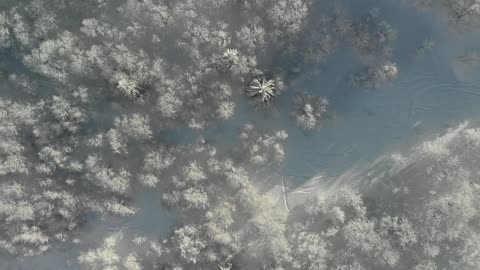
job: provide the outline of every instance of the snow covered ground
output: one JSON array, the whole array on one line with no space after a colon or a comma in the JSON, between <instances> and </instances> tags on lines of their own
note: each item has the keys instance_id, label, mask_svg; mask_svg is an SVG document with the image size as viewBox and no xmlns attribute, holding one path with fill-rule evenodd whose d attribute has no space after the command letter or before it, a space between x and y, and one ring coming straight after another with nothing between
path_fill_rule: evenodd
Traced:
<instances>
[{"instance_id":1,"label":"snow covered ground","mask_svg":"<svg viewBox=\"0 0 480 270\"><path fill-rule=\"evenodd\" d=\"M446 22L436 16L418 14L385 0L380 6L393 25L398 28L398 43L394 53L400 72L399 79L386 88L373 90L363 89L352 89L341 82L339 75L352 70L356 63L352 63L348 52L336 54L329 62L324 72L317 77L306 80L301 78L294 83L293 87L307 87L317 94L325 96L330 100L336 116L330 123L318 131L304 132L295 127L295 123L288 115L290 108L285 107L279 112L256 119L257 124L288 130L289 138L287 144L287 159L278 176L272 177L271 183L278 186L272 189L271 193L279 197L279 203L285 205L283 194L288 194L288 206L290 210L318 190L333 190L343 184L355 181L357 173L381 156L413 145L426 138L430 138L466 120L480 119L480 69L478 63L458 61L458 57L469 50L479 49L480 34L476 32L465 34L447 32ZM138 193L136 206L141 210L137 215L118 221L99 221L103 226L96 225L96 231L123 228L133 231L140 230L144 232L167 232L175 216L159 210L158 199L153 192L142 191ZM7 267L0 264L1 269L41 270L46 269L67 269L60 266L65 258L63 252L53 250L47 255L29 258L20 263L16 262ZM223 133L211 136L215 141L226 136L237 136L236 128L245 120L259 112L250 112L232 126L222 126L215 130ZM415 57L415 47L428 37L435 41L435 47L422 58Z\"/></svg>"}]
</instances>

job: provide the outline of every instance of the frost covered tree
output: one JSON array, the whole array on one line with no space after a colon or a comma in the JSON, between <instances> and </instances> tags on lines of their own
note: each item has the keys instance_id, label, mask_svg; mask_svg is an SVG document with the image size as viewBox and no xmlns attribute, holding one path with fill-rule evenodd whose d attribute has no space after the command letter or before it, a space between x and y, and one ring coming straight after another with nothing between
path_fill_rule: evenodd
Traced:
<instances>
[{"instance_id":1,"label":"frost covered tree","mask_svg":"<svg viewBox=\"0 0 480 270\"><path fill-rule=\"evenodd\" d=\"M379 88L388 84L394 80L398 77L398 68L396 64L391 62L387 62L378 66L367 68L353 75L351 79L351 85L355 87Z\"/></svg>"},{"instance_id":2,"label":"frost covered tree","mask_svg":"<svg viewBox=\"0 0 480 270\"><path fill-rule=\"evenodd\" d=\"M285 158L285 152L283 144L281 142L286 140L288 138L288 134L284 130L278 131L272 134L261 134L252 124L245 124L240 135L240 139L242 146L241 154L246 157L242 157L252 164L262 166L272 163L281 163Z\"/></svg>"},{"instance_id":3,"label":"frost covered tree","mask_svg":"<svg viewBox=\"0 0 480 270\"><path fill-rule=\"evenodd\" d=\"M121 261L121 257L117 254L116 247L117 243L121 237L121 235L112 235L104 240L103 246L95 250L90 250L78 257L78 260L81 264L88 265L90 269L115 269L117 264Z\"/></svg>"},{"instance_id":4,"label":"frost covered tree","mask_svg":"<svg viewBox=\"0 0 480 270\"><path fill-rule=\"evenodd\" d=\"M354 262L366 268L377 267L384 269L402 269L406 267L413 269L427 269L438 266L466 269L475 269L478 264L478 254L472 240L477 238L477 234L473 220L477 220L478 205L475 201L477 187L476 180L471 177L477 170L475 166L477 158L471 155L478 146L478 130L463 125L436 139L424 142L403 155L397 154L376 164L357 177L365 178L367 184L359 191L342 190L332 195L314 197L305 204L303 218L301 214L295 219L304 224L303 230L316 232L329 241L331 250L337 255L330 258L335 265L346 265Z\"/></svg>"},{"instance_id":5,"label":"frost covered tree","mask_svg":"<svg viewBox=\"0 0 480 270\"><path fill-rule=\"evenodd\" d=\"M283 0L278 1L274 1L272 6L267 12L268 18L271 22L277 29L275 29L278 36L281 32L285 32L288 34L297 34L303 29L307 15L309 11L309 6L311 5L311 1L305 0L295 0L291 1Z\"/></svg>"},{"instance_id":6,"label":"frost covered tree","mask_svg":"<svg viewBox=\"0 0 480 270\"><path fill-rule=\"evenodd\" d=\"M396 40L397 36L396 30L386 20L381 17L381 13L379 9L374 8L367 14L363 16L360 20L353 23L351 37L349 37L350 41L355 49L362 55L385 61L391 57L392 49L392 43Z\"/></svg>"},{"instance_id":7,"label":"frost covered tree","mask_svg":"<svg viewBox=\"0 0 480 270\"><path fill-rule=\"evenodd\" d=\"M151 152L146 153L143 161L143 165L142 170L138 177L139 181L144 185L153 187L159 182L162 177L162 172L163 172L174 164L176 157L175 149L168 149L164 147L160 147L159 149Z\"/></svg>"},{"instance_id":8,"label":"frost covered tree","mask_svg":"<svg viewBox=\"0 0 480 270\"><path fill-rule=\"evenodd\" d=\"M174 233L173 239L174 245L179 251L180 255L188 262L195 264L200 260L199 256L201 256L202 252L206 247L206 241L201 239L200 233L199 229L192 225L188 225L181 228L177 229Z\"/></svg>"},{"instance_id":9,"label":"frost covered tree","mask_svg":"<svg viewBox=\"0 0 480 270\"><path fill-rule=\"evenodd\" d=\"M132 252L127 254L121 254L122 252L118 246L123 239L123 234L119 232L106 237L103 241L103 245L98 248L89 250L84 252L78 257L78 261L82 269L102 270L106 269L125 270L140 270L144 269L136 253Z\"/></svg>"},{"instance_id":10,"label":"frost covered tree","mask_svg":"<svg viewBox=\"0 0 480 270\"><path fill-rule=\"evenodd\" d=\"M233 119L249 120L233 115L249 109L245 96L258 105L269 104L297 79L318 72L337 48L352 49L368 67L351 81L357 86L379 88L398 77L398 66L391 61L397 32L377 8L360 17L337 4L304 0L201 0L49 1L2 1L0 16L0 50L5 61L1 63L0 135L0 250L20 260L22 256L42 254L50 249L67 247L81 242L85 224L105 225L107 221L135 222L139 185L153 189L164 207L174 213L176 223L166 236L141 235L128 242L122 233L107 237L103 242L83 245L77 261L84 269L123 270L162 269L188 270L205 269L314 269L426 269L431 268L478 269L478 186L474 166L478 144L478 130L466 129L453 139L445 138L424 143L405 159L397 157L399 165L377 179L380 184L360 190L345 188L331 194L315 196L290 213L285 212L270 195L261 192L261 175L285 161L287 133L244 125L236 148L212 140L210 127L223 128L221 122ZM329 109L326 99L306 94L295 98L295 119L301 128L310 129L321 127ZM461 24L474 23L478 18L477 1L435 2ZM193 143L189 135L206 137ZM428 49L432 44L424 43L418 50Z\"/></svg>"},{"instance_id":11,"label":"frost covered tree","mask_svg":"<svg viewBox=\"0 0 480 270\"><path fill-rule=\"evenodd\" d=\"M118 80L118 88L122 93L123 94L129 98L134 99L138 99L141 95L138 84L134 81L130 79L126 78L125 78Z\"/></svg>"},{"instance_id":12,"label":"frost covered tree","mask_svg":"<svg viewBox=\"0 0 480 270\"><path fill-rule=\"evenodd\" d=\"M297 226L296 231L291 235L289 240L292 245L292 258L291 265L292 269L299 269L318 270L327 269L327 265L328 257L330 256L329 251L329 246L327 246L328 242L323 239L319 234L308 232L303 231Z\"/></svg>"},{"instance_id":13,"label":"frost covered tree","mask_svg":"<svg viewBox=\"0 0 480 270\"><path fill-rule=\"evenodd\" d=\"M433 8L441 12L446 14L449 18L451 23L455 26L461 29L470 28L476 25L478 25L480 16L480 2L477 0L466 0L442 1L420 0L403 0L407 3L417 8L425 9L426 8Z\"/></svg>"},{"instance_id":14,"label":"frost covered tree","mask_svg":"<svg viewBox=\"0 0 480 270\"><path fill-rule=\"evenodd\" d=\"M94 155L90 155L85 161L85 168L87 172L86 177L95 185L103 189L108 192L112 192L120 194L125 194L130 187L130 180L131 176L129 172L123 169L116 171L103 165L102 159L98 156Z\"/></svg>"},{"instance_id":15,"label":"frost covered tree","mask_svg":"<svg viewBox=\"0 0 480 270\"><path fill-rule=\"evenodd\" d=\"M328 106L329 104L327 99L320 97L315 97L310 93L305 91L299 93L294 99L295 108L295 112L293 114L296 120L298 126L303 129L310 130L320 127L322 124L321 122L325 119L328 111Z\"/></svg>"},{"instance_id":16,"label":"frost covered tree","mask_svg":"<svg viewBox=\"0 0 480 270\"><path fill-rule=\"evenodd\" d=\"M35 107L29 104L19 104L10 100L0 99L0 133L3 139L0 145L0 175L6 175L10 173L17 173L26 174L28 171L27 160L23 152L26 150L18 136L24 132L27 127L31 129L37 120L35 116Z\"/></svg>"},{"instance_id":17,"label":"frost covered tree","mask_svg":"<svg viewBox=\"0 0 480 270\"><path fill-rule=\"evenodd\" d=\"M171 255L161 255L162 265L182 265L187 268L206 267L215 267L241 264L247 258L251 258L249 262L253 267L263 267L272 263L281 264L284 256L288 255L289 245L285 235L286 225L285 221L286 216L275 207L275 202L268 197L258 193L250 181L248 172L230 159L225 159L217 155L215 149L203 144L183 149L177 149L174 167L161 165L162 160L151 160L160 170L152 173L160 173L165 176L170 175L171 180L157 182L162 190L162 202L174 210L181 223L168 240L165 247ZM174 168L182 168L179 172ZM149 155L148 160L154 157Z\"/></svg>"}]
</instances>

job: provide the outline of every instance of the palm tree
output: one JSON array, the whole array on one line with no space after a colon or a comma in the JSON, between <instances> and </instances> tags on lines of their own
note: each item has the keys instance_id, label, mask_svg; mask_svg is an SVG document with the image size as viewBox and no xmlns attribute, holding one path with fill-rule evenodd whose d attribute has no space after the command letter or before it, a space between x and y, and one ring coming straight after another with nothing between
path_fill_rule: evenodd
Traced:
<instances>
[{"instance_id":1,"label":"palm tree","mask_svg":"<svg viewBox=\"0 0 480 270\"><path fill-rule=\"evenodd\" d=\"M239 62L239 51L236 49L227 49L227 50L223 52L222 56L220 58L218 63L216 63L216 67L218 71L222 72L226 72L235 64Z\"/></svg>"},{"instance_id":2,"label":"palm tree","mask_svg":"<svg viewBox=\"0 0 480 270\"><path fill-rule=\"evenodd\" d=\"M238 62L239 60L239 51L236 49L228 49L223 53L222 58L227 64L228 62L228 67Z\"/></svg>"},{"instance_id":3,"label":"palm tree","mask_svg":"<svg viewBox=\"0 0 480 270\"><path fill-rule=\"evenodd\" d=\"M251 84L249 88L246 90L247 94L254 102L255 103L261 105L268 104L270 100L274 97L276 93L276 89L275 82L272 80L267 80L263 76L262 79L254 79Z\"/></svg>"}]
</instances>

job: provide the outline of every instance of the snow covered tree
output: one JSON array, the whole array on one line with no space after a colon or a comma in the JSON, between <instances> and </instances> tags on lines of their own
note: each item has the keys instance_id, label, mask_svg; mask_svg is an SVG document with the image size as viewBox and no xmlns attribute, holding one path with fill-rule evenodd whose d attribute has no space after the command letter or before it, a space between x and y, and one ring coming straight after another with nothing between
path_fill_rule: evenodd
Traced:
<instances>
[{"instance_id":1,"label":"snow covered tree","mask_svg":"<svg viewBox=\"0 0 480 270\"><path fill-rule=\"evenodd\" d=\"M360 87L379 88L384 86L394 80L398 77L398 68L396 64L391 62L387 62L375 67L371 67L359 72L352 77L351 82L352 86L356 87Z\"/></svg>"},{"instance_id":2,"label":"snow covered tree","mask_svg":"<svg viewBox=\"0 0 480 270\"><path fill-rule=\"evenodd\" d=\"M403 0L414 7L423 9L428 8L432 8L446 14L449 18L451 23L456 27L462 30L466 28L471 28L476 25L480 22L480 2L477 0L456 0L452 1L444 0L440 1L424 0Z\"/></svg>"},{"instance_id":3,"label":"snow covered tree","mask_svg":"<svg viewBox=\"0 0 480 270\"><path fill-rule=\"evenodd\" d=\"M140 97L141 95L138 84L134 81L130 79L126 78L122 78L124 79L119 80L117 86L120 91L126 96L131 99L136 99Z\"/></svg>"},{"instance_id":4,"label":"snow covered tree","mask_svg":"<svg viewBox=\"0 0 480 270\"><path fill-rule=\"evenodd\" d=\"M268 17L272 24L277 28L275 32L276 35L281 35L285 32L290 35L294 34L298 34L303 29L309 10L309 6L311 5L311 1L307 0L281 0L279 1L272 1L274 2L271 8L267 11Z\"/></svg>"},{"instance_id":5,"label":"snow covered tree","mask_svg":"<svg viewBox=\"0 0 480 270\"><path fill-rule=\"evenodd\" d=\"M295 233L291 236L292 250L292 268L297 269L320 270L327 269L327 263L329 255L328 244L321 236L315 233L309 232L304 232L300 231Z\"/></svg>"},{"instance_id":6,"label":"snow covered tree","mask_svg":"<svg viewBox=\"0 0 480 270\"><path fill-rule=\"evenodd\" d=\"M177 248L183 259L194 264L201 259L198 257L202 256L202 252L206 247L205 241L201 238L199 229L192 225L189 225L176 229L172 240L175 244L176 250Z\"/></svg>"},{"instance_id":7,"label":"snow covered tree","mask_svg":"<svg viewBox=\"0 0 480 270\"><path fill-rule=\"evenodd\" d=\"M112 192L120 194L125 194L130 187L130 180L131 174L127 171L122 169L118 171L116 171L111 168L105 167L102 163L102 159L98 156L94 155L90 155L85 161L85 167L87 171L86 177L95 185L102 188L107 192Z\"/></svg>"},{"instance_id":8,"label":"snow covered tree","mask_svg":"<svg viewBox=\"0 0 480 270\"><path fill-rule=\"evenodd\" d=\"M352 32L350 39L350 41L355 49L363 56L369 58L377 59L380 61L385 61L391 57L392 49L392 43L397 39L397 34L395 30L388 22L388 21L382 18L379 9L374 8L367 14L363 16L360 20L353 23Z\"/></svg>"},{"instance_id":9,"label":"snow covered tree","mask_svg":"<svg viewBox=\"0 0 480 270\"><path fill-rule=\"evenodd\" d=\"M296 120L298 126L302 128L307 130L311 130L317 128L321 126L321 122L326 118L328 107L328 100L324 98L320 97L315 97L308 92L300 92L294 99L294 103L296 108L293 114Z\"/></svg>"},{"instance_id":10,"label":"snow covered tree","mask_svg":"<svg viewBox=\"0 0 480 270\"><path fill-rule=\"evenodd\" d=\"M284 146L280 143L288 138L288 134L284 130L278 131L272 134L262 134L257 131L254 126L250 124L246 124L243 128L240 137L242 145L242 154L246 156L247 160L253 164L261 166L270 163L281 163L285 158L285 153Z\"/></svg>"}]
</instances>

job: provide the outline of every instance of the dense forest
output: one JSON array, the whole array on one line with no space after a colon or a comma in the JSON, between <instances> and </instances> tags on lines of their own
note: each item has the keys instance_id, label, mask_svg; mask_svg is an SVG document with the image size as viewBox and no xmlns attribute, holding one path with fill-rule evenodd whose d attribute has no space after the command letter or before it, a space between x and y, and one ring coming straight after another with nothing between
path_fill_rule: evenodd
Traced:
<instances>
[{"instance_id":1,"label":"dense forest","mask_svg":"<svg viewBox=\"0 0 480 270\"><path fill-rule=\"evenodd\" d=\"M296 143L290 136L293 125L296 140L306 140L345 121L335 96L298 82L320 78L342 54L347 70L333 75L337 86L372 95L383 90L386 94L402 73L397 47L408 48L412 66L427 58L440 41L427 34L407 43L394 22L371 0L358 7L360 1L288 0L2 0L0 4L0 257L0 269L16 270L31 259L59 257L44 265L24 266L23 270L59 269L88 270L382 270L413 270L480 269L480 128L475 114L438 132L432 132L395 151L388 152L351 173L318 180L310 189L282 174ZM460 35L475 35L480 28L480 0L404 0L393 3L413 17L432 16L440 31ZM479 72L480 47L457 51L456 65ZM129 221L141 216L158 227L147 230Z\"/></svg>"}]
</instances>

